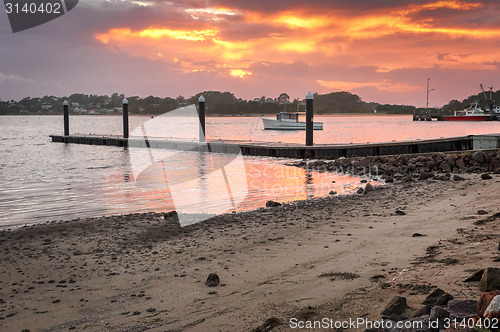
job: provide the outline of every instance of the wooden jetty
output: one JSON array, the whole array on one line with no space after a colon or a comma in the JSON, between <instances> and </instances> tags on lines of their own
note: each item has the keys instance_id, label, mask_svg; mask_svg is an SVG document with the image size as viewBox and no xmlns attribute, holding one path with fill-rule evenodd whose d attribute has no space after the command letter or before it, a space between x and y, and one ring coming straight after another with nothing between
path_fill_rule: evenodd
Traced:
<instances>
[{"instance_id":1,"label":"wooden jetty","mask_svg":"<svg viewBox=\"0 0 500 332\"><path fill-rule=\"evenodd\" d=\"M458 137L396 142L355 144L317 144L313 146L307 146L296 144L287 144L267 142L225 141L190 142L170 140L163 138L150 138L146 140L142 137L133 137L125 138L117 136L105 135L50 135L52 142L57 142L77 144L129 147L156 148L189 151L207 151L219 153L233 153L241 151L242 155L294 158L305 158L336 159L342 157L409 154L437 152L460 151L478 149L491 149L500 148L500 134L492 135L474 135Z\"/></svg>"}]
</instances>

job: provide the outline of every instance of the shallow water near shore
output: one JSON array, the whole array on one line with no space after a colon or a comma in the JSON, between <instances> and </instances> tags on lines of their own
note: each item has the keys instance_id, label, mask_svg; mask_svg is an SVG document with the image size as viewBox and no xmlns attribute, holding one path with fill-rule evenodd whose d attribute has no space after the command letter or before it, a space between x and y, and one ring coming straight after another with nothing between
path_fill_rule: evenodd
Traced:
<instances>
[{"instance_id":1,"label":"shallow water near shore","mask_svg":"<svg viewBox=\"0 0 500 332\"><path fill-rule=\"evenodd\" d=\"M163 171L152 173L145 182L138 183L131 160L131 150L115 147L71 145L50 142L48 135L61 133L62 127L62 116L0 116L0 227L30 224L48 221L152 211L161 212L177 209L189 213L217 213L255 209L264 206L267 200L292 201L327 195L332 191L342 194L353 193L362 178L329 173L320 173L287 166L289 160L257 157L241 157L243 168L226 167L221 174L215 164L231 164L227 156L215 154L205 158L194 152L176 152L168 161L170 166L175 166L176 174L166 182ZM374 142L500 132L500 125L496 123L467 124L427 123L414 123L409 116L346 116L319 117L315 120L325 122L325 131L315 132L316 143ZM243 117L225 118L207 118L207 135L209 139L222 139L302 143L305 132L286 132L264 131L259 119L255 117ZM121 116L71 116L70 133L121 134ZM131 131L147 121L150 117L132 116L130 120ZM172 192L172 183L183 184ZM395 130L388 131L388 125Z\"/></svg>"}]
</instances>

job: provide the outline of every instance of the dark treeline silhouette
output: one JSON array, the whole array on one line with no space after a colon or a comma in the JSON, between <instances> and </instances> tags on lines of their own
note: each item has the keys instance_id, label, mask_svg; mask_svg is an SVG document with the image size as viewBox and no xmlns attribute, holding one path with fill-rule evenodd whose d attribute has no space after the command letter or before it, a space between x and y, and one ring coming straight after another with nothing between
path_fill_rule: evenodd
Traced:
<instances>
[{"instance_id":1,"label":"dark treeline silhouette","mask_svg":"<svg viewBox=\"0 0 500 332\"><path fill-rule=\"evenodd\" d=\"M470 106L471 104L475 104L475 102L478 102L478 106L482 108L482 109L486 109L490 107L486 99L484 94L481 92L477 94L469 96L461 101L455 100L450 101L449 103L443 106L443 110L460 110ZM492 92L492 103L497 106L500 101L500 90L496 90L498 91ZM490 98L490 92L486 90L485 94L489 101Z\"/></svg>"},{"instance_id":2,"label":"dark treeline silhouette","mask_svg":"<svg viewBox=\"0 0 500 332\"><path fill-rule=\"evenodd\" d=\"M292 101L286 92L274 97L268 97L264 96L250 100L239 99L232 92L204 91L188 98L181 96L174 98L169 97L163 98L152 96L141 98L137 96L127 97L129 104L129 112L133 114L161 114L191 104L196 104L200 94L205 97L207 114L226 114L230 115L247 114L271 114L283 111L305 111L305 101L296 99ZM116 93L110 96L102 95L89 95L76 93L69 96L60 97L48 96L41 98L27 98L17 101L0 101L0 114L17 114L21 113L32 114L42 114L61 113L63 100L68 100L71 113L110 114L119 112L125 95ZM335 92L326 94L315 94L315 114L373 112L379 104L375 103L366 103L357 95L346 92Z\"/></svg>"},{"instance_id":3,"label":"dark treeline silhouette","mask_svg":"<svg viewBox=\"0 0 500 332\"><path fill-rule=\"evenodd\" d=\"M204 91L188 98L181 96L174 98L168 97L164 98L152 96L141 98L137 96L127 97L129 104L129 112L133 114L161 114L191 104L196 104L200 94L206 98L206 111L208 115L214 115L273 114L284 110L288 111L305 110L305 100L291 100L287 93L282 93L278 96L272 97L264 96L250 100L239 99L232 92ZM123 94L114 93L110 96L104 95L89 95L76 93L65 97L46 96L41 98L33 98L27 97L21 100L0 101L0 115L25 113L30 114L42 114L61 113L63 100L69 100L71 113L90 114L111 114L120 112L122 106ZM358 95L343 91L324 94L314 93L315 114L349 113L372 113L375 109L378 113L399 114L412 114L414 110L419 110L415 106L405 105L380 104L372 102L368 103L363 101ZM461 101L453 100L444 106L443 110L457 110L462 109L477 100L482 108L486 108L487 102L480 92ZM500 90L493 93L493 100L500 100Z\"/></svg>"}]
</instances>

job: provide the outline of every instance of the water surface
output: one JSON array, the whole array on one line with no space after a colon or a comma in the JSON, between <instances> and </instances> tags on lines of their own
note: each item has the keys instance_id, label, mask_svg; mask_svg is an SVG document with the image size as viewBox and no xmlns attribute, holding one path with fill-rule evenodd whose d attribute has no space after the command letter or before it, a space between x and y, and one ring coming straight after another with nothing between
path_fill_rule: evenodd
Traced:
<instances>
[{"instance_id":1,"label":"water surface","mask_svg":"<svg viewBox=\"0 0 500 332\"><path fill-rule=\"evenodd\" d=\"M161 173L154 173L145 184L136 181L130 156L132 151L122 148L51 143L48 134L62 134L62 116L2 116L0 120L0 227L29 224L47 221L151 211L159 212L182 208L193 212L208 213L227 208L227 183L220 178L209 176L215 171L214 164L228 164L226 155L212 154L208 157L202 157L199 153L176 151L169 160L176 172L175 180L182 184L192 178L193 172L197 173L197 186L177 187L173 194ZM311 172L286 165L290 160L244 156L243 160L244 170L227 168L227 173L231 178L230 182L234 188L245 188L246 192L230 192L234 199L238 194L244 198L228 210L247 210L264 206L267 200L290 201L328 195L331 190L341 194L353 192L359 184L360 178L338 174ZM315 131L315 143L350 143L381 142L494 133L500 132L500 122L463 123L441 122L413 122L409 116L354 116L316 117L317 121L325 122L325 131ZM303 143L304 131L288 132L262 130L261 120L256 117L218 117L207 119L207 138L212 139L297 143ZM70 133L120 134L122 130L120 116L70 116ZM132 116L130 120L131 131L150 119L150 117ZM162 133L162 135L175 138L179 136L179 132Z\"/></svg>"}]
</instances>

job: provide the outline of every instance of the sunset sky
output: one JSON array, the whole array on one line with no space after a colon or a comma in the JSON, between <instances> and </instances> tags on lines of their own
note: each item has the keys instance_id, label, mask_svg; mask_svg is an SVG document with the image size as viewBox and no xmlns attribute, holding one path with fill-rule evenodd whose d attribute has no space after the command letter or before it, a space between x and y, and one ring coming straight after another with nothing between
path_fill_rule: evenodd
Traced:
<instances>
[{"instance_id":1,"label":"sunset sky","mask_svg":"<svg viewBox=\"0 0 500 332\"><path fill-rule=\"evenodd\" d=\"M75 92L98 94L123 93L127 95L173 97L180 95L187 97L204 90L232 91L238 97L249 99L262 96L275 97L285 91L292 98L304 98L308 91L321 93L347 91L358 94L364 101L425 106L427 77L431 78L430 106L441 106L452 99L462 99L480 91L479 84L500 89L500 0L469 1L343 0L312 0L308 1L284 0L185 0L179 1L133 0L115 1L81 0L77 7L60 18L33 29L13 34L5 10L0 10L0 100L19 99L27 96L68 95Z\"/></svg>"}]
</instances>

